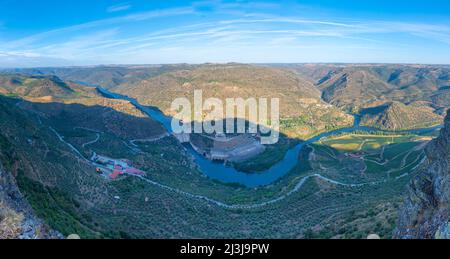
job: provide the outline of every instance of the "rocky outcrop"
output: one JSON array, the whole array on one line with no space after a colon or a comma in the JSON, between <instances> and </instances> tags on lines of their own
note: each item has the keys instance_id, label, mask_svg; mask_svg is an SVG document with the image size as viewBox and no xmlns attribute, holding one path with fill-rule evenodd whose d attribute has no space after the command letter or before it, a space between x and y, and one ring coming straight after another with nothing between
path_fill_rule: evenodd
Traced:
<instances>
[{"instance_id":1,"label":"rocky outcrop","mask_svg":"<svg viewBox=\"0 0 450 259\"><path fill-rule=\"evenodd\" d=\"M42 221L35 216L31 208L23 196L20 192L12 175L5 171L0 164L0 239L38 239L45 238L61 238L62 235L54 231L48 229Z\"/></svg>"},{"instance_id":2,"label":"rocky outcrop","mask_svg":"<svg viewBox=\"0 0 450 259\"><path fill-rule=\"evenodd\" d=\"M394 234L395 238L411 239L418 238L422 239L429 238L450 238L450 110L448 110L444 128L442 129L438 138L430 142L426 147L427 163L419 174L413 179L408 188L409 192L404 205L400 212L398 226Z\"/></svg>"}]
</instances>

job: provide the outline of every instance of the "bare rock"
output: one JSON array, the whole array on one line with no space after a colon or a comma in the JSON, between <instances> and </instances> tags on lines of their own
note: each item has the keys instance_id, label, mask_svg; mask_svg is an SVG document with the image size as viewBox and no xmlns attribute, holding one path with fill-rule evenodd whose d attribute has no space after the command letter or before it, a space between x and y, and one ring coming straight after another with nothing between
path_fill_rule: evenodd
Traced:
<instances>
[{"instance_id":1,"label":"bare rock","mask_svg":"<svg viewBox=\"0 0 450 259\"><path fill-rule=\"evenodd\" d=\"M395 238L409 239L442 238L450 238L450 109L445 120L445 124L438 138L430 142L426 148L427 161L421 172L413 179L408 188L408 193L403 207L400 212L398 226L394 234Z\"/></svg>"}]
</instances>

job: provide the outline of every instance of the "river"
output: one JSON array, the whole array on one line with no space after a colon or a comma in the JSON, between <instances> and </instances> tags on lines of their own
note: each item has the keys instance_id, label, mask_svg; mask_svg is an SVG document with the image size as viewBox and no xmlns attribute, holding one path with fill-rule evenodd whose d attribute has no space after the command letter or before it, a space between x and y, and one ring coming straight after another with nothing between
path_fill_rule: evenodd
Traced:
<instances>
[{"instance_id":1,"label":"river","mask_svg":"<svg viewBox=\"0 0 450 259\"><path fill-rule=\"evenodd\" d=\"M360 115L354 115L355 121L353 127L342 128L322 133L303 142L288 150L283 159L268 169L264 171L252 173L244 173L223 164L214 162L207 159L196 152L190 145L186 145L188 152L193 155L198 166L201 172L210 178L226 183L237 183L250 188L268 185L276 181L291 171L296 165L298 161L299 153L305 145L316 142L323 138L342 133L347 133L355 131L384 131L375 128L360 126ZM126 96L111 92L99 86L95 86L100 93L109 98L120 99L129 101L137 108L153 119L161 123L170 134L172 132L171 123L171 118L163 114L160 110L144 106L140 104L134 99ZM433 131L443 126L437 126L431 128L419 129L404 131L396 131L399 133L404 133L421 134Z\"/></svg>"}]
</instances>

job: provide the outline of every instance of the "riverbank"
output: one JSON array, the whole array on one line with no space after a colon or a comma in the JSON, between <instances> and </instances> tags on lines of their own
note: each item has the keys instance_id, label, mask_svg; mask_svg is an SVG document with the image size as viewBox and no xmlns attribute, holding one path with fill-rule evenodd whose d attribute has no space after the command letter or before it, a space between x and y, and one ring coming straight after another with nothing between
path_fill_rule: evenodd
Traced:
<instances>
[{"instance_id":1,"label":"riverbank","mask_svg":"<svg viewBox=\"0 0 450 259\"><path fill-rule=\"evenodd\" d=\"M275 164L268 169L260 172L242 172L232 167L219 163L214 163L196 152L191 146L187 148L188 153L193 156L196 164L201 172L209 178L225 183L239 184L251 188L269 185L281 178L291 171L297 165L299 153L304 146L318 141L323 138L343 133L348 133L356 131L384 131L369 127L360 126L360 115L353 115L355 119L352 127L343 128L322 133L303 142L289 149L281 161ZM159 121L169 133L172 133L171 124L171 118L165 115L158 109L140 105L135 99L115 93L109 91L103 88L96 86L97 90L105 96L111 98L126 100L131 102L137 108L155 120ZM432 131L433 127L429 129L417 129L409 131L405 131L405 133L416 133Z\"/></svg>"}]
</instances>

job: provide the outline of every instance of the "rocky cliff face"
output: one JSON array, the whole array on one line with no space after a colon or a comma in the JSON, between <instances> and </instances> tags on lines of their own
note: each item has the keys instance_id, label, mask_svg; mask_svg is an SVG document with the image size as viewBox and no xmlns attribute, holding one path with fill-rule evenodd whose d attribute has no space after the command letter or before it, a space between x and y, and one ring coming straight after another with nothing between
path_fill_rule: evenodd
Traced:
<instances>
[{"instance_id":1,"label":"rocky cliff face","mask_svg":"<svg viewBox=\"0 0 450 259\"><path fill-rule=\"evenodd\" d=\"M61 234L48 229L42 221L35 216L31 208L19 190L14 179L11 174L4 170L0 163L0 239L25 239L58 238L62 238Z\"/></svg>"},{"instance_id":2,"label":"rocky cliff face","mask_svg":"<svg viewBox=\"0 0 450 259\"><path fill-rule=\"evenodd\" d=\"M450 110L448 110L445 122L445 126L441 131L439 137L428 144L426 149L427 159L427 164L415 179L410 183L408 195L403 208L400 213L398 227L393 237L406 239L419 238L450 238Z\"/></svg>"}]
</instances>

